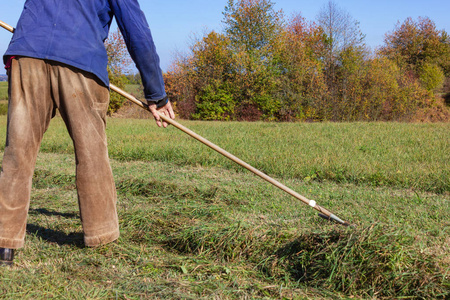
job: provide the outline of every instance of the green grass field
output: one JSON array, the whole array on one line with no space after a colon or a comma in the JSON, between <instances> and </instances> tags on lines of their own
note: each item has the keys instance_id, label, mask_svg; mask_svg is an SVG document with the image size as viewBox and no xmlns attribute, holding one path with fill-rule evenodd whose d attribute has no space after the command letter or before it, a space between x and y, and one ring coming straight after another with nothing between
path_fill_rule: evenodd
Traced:
<instances>
[{"instance_id":1,"label":"green grass field","mask_svg":"<svg viewBox=\"0 0 450 300\"><path fill-rule=\"evenodd\" d=\"M8 102L8 83L6 82L0 82L0 115L5 115L7 114Z\"/></svg>"},{"instance_id":2,"label":"green grass field","mask_svg":"<svg viewBox=\"0 0 450 300\"><path fill-rule=\"evenodd\" d=\"M0 100L7 100L8 98L8 83L6 82L0 82Z\"/></svg>"},{"instance_id":3,"label":"green grass field","mask_svg":"<svg viewBox=\"0 0 450 300\"><path fill-rule=\"evenodd\" d=\"M8 97L8 83L6 82L0 82L0 115L6 115L7 113L8 101L7 103ZM126 91L141 99L145 97L143 97L143 92L140 86L141 85L136 85L128 84L130 85L126 85Z\"/></svg>"},{"instance_id":4,"label":"green grass field","mask_svg":"<svg viewBox=\"0 0 450 300\"><path fill-rule=\"evenodd\" d=\"M8 83L6 82L0 82L0 101L3 100L8 100Z\"/></svg>"},{"instance_id":5,"label":"green grass field","mask_svg":"<svg viewBox=\"0 0 450 300\"><path fill-rule=\"evenodd\" d=\"M297 124L261 123L181 122L188 127L355 225L355 228L346 228L317 217L315 211L183 134L174 128L159 129L149 120L108 119L110 154L119 198L118 206L122 237L116 243L93 249L83 247L81 226L79 221L74 176L73 148L61 120L57 117L44 137L35 172L25 248L17 252L16 264L12 269L2 268L0 279L0 298L147 299L376 299L447 299L450 294L450 220L450 164L450 124L350 123ZM0 140L5 138L6 117L0 117Z\"/></svg>"},{"instance_id":6,"label":"green grass field","mask_svg":"<svg viewBox=\"0 0 450 300\"><path fill-rule=\"evenodd\" d=\"M145 97L143 92L143 88L141 85L137 84L127 84L125 87L125 89L126 91L134 96L139 99L144 99Z\"/></svg>"}]
</instances>

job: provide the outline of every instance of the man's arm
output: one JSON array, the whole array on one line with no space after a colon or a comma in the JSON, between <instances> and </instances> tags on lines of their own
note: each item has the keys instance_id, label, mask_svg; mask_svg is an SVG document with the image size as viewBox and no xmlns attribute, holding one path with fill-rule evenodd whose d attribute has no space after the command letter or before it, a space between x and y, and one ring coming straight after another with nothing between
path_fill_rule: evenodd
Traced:
<instances>
[{"instance_id":1,"label":"man's arm","mask_svg":"<svg viewBox=\"0 0 450 300\"><path fill-rule=\"evenodd\" d=\"M174 119L173 109L166 95L160 62L153 40L150 29L144 14L141 9L137 0L110 0L111 8L121 31L130 54L140 73L144 87L144 95L154 116L157 121L158 126L162 126L156 110ZM165 127L168 125L164 122L162 125Z\"/></svg>"}]
</instances>

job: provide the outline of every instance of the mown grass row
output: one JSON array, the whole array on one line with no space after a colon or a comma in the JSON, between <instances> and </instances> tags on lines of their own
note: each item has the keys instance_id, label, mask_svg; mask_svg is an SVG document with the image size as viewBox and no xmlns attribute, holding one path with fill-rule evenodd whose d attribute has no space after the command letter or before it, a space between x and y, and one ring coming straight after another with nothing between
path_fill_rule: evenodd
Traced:
<instances>
[{"instance_id":1,"label":"mown grass row","mask_svg":"<svg viewBox=\"0 0 450 300\"><path fill-rule=\"evenodd\" d=\"M314 212L250 175L213 168L181 166L165 163L127 162L113 162L119 196L119 212L122 234L120 243L95 250L80 249L82 242L81 230L77 218L74 188L73 160L65 155L46 155L37 170L33 182L36 189L28 231L35 236L32 246L40 248L37 252L46 253L44 261L64 278L76 278L75 286L81 285L92 298L114 297L115 293L130 298L158 296L179 299L192 299L218 297L222 299L261 298L334 298L356 296L369 299L411 298L416 299L443 299L450 294L449 277L450 265L447 257L450 228L448 220L449 200L446 196L390 189L289 180L288 184L303 193L316 196L323 204L354 224L356 228L343 228L316 217ZM61 267L53 263L53 255L47 247L63 247L69 258ZM34 269L41 259L34 254L30 258L22 256ZM111 283L103 282L106 277Z\"/></svg>"},{"instance_id":2,"label":"mown grass row","mask_svg":"<svg viewBox=\"0 0 450 300\"><path fill-rule=\"evenodd\" d=\"M339 123L307 124L192 122L181 122L191 129L271 176L321 182L327 180L340 183L349 183L376 186L389 186L438 193L446 193L450 190L450 123L429 124L385 123ZM157 129L152 120L110 119L108 128L110 156L121 161L143 160L148 161L161 161L184 165L218 166L240 171L242 168L174 128L165 130ZM56 153L72 153L72 145L61 120L57 119L42 145L42 151ZM5 120L0 118L0 124L4 124ZM0 133L1 140L4 133Z\"/></svg>"},{"instance_id":3,"label":"mown grass row","mask_svg":"<svg viewBox=\"0 0 450 300\"><path fill-rule=\"evenodd\" d=\"M432 256L417 252L414 248L414 235L403 229L377 225L362 229L345 231L338 229L322 232L306 232L297 237L292 236L286 237L283 231L271 231L261 232L239 223L222 229L201 227L193 228L174 235L168 241L169 246L183 253L214 257L224 261L241 261L252 262L258 270L270 278L289 281L305 283L306 286L320 287L348 295L362 295L379 298L406 297L427 299L429 297L442 297L448 293L448 279L445 268Z\"/></svg>"}]
</instances>

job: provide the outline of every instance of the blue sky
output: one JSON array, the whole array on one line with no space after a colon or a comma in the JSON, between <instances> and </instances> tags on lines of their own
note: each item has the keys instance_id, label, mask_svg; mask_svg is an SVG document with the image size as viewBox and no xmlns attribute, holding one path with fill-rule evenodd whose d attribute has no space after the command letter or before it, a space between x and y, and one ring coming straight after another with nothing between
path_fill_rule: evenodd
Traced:
<instances>
[{"instance_id":1,"label":"blue sky","mask_svg":"<svg viewBox=\"0 0 450 300\"><path fill-rule=\"evenodd\" d=\"M227 4L228 0L140 0L141 8L147 16L161 60L163 70L167 69L176 52L185 52L193 36L200 36L205 32L213 30L219 31L223 29L222 21L224 8ZM450 30L450 0L334 0L338 5L349 13L355 19L360 22L360 28L366 36L366 44L373 48L382 45L385 33L392 31L398 21L402 22L408 17L416 18L420 16L428 17L435 22L438 29ZM326 0L272 0L277 10L282 9L287 17L300 12L307 20L314 21L321 8L329 1ZM15 26L22 10L24 0L0 0L0 20ZM12 34L4 30L0 30L0 54L4 54Z\"/></svg>"}]
</instances>

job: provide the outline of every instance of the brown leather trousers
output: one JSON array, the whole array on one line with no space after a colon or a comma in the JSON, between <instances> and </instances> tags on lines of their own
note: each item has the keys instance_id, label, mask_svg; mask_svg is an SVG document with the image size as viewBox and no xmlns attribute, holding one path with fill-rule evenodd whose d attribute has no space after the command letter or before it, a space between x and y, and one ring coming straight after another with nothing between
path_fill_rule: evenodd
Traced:
<instances>
[{"instance_id":1,"label":"brown leather trousers","mask_svg":"<svg viewBox=\"0 0 450 300\"><path fill-rule=\"evenodd\" d=\"M108 89L97 81L96 77L88 73L60 63L24 57L20 57L13 60L9 76L9 99L7 137L0 177L0 248L23 248L32 182L37 155L43 135L47 129L56 109L58 109L65 123L74 145L76 160L76 181L81 219L84 233L84 241L87 246L98 246L112 241L118 238L119 234L116 206L116 192L108 156L105 130L109 93Z\"/></svg>"}]
</instances>

